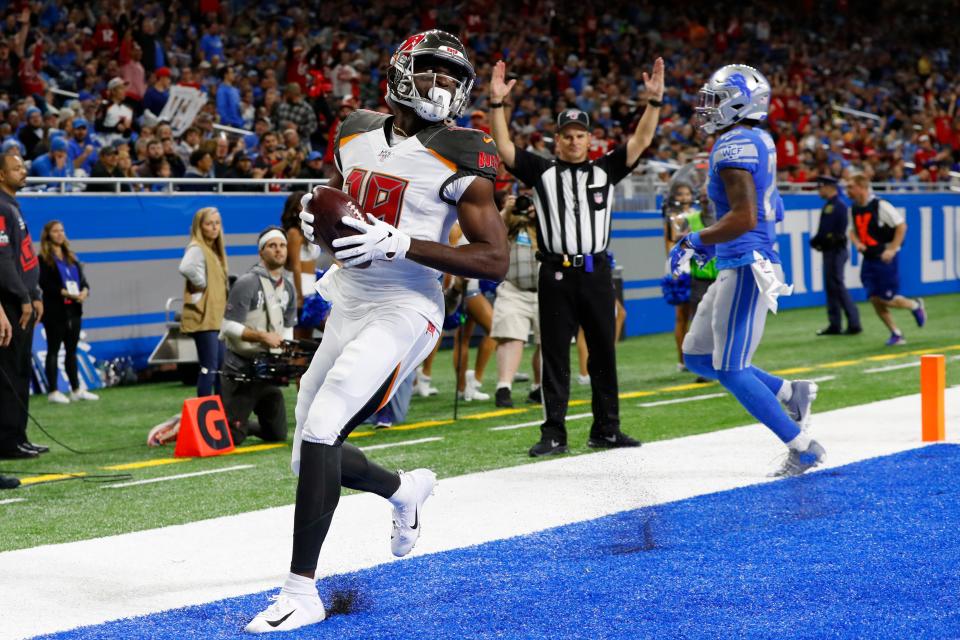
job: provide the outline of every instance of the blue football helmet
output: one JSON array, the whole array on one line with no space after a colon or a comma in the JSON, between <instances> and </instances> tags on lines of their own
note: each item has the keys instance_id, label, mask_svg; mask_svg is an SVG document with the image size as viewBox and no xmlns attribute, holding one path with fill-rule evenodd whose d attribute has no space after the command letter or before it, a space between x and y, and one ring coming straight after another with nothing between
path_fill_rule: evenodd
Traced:
<instances>
[{"instance_id":1,"label":"blue football helmet","mask_svg":"<svg viewBox=\"0 0 960 640\"><path fill-rule=\"evenodd\" d=\"M709 135L745 120L762 121L767 118L771 94L770 84L761 72L748 65L733 64L724 66L717 70L703 86L698 93L698 103L695 109L695 121L699 129Z\"/></svg>"}]
</instances>

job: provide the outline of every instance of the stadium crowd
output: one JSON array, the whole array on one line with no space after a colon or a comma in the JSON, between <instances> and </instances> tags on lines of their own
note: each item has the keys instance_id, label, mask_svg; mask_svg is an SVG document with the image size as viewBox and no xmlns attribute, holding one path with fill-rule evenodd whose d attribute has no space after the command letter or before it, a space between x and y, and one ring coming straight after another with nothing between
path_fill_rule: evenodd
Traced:
<instances>
[{"instance_id":1,"label":"stadium crowd","mask_svg":"<svg viewBox=\"0 0 960 640\"><path fill-rule=\"evenodd\" d=\"M330 141L340 120L354 108L386 109L384 67L404 34L439 26L460 34L473 54L477 69L473 108L459 124L486 129L486 85L493 62L505 57L521 85L510 118L516 143L549 156L557 112L572 105L590 113L593 124L592 158L625 140L642 109L640 69L657 54L667 61L667 91L658 135L646 157L670 164L683 164L712 143L698 138L690 121L697 90L712 69L733 59L760 67L774 85L769 127L777 139L780 180L808 183L820 175L843 176L857 169L877 181L935 182L948 180L960 166L960 118L956 108L960 84L949 31L939 28L952 19L944 2L913 3L906 21L901 10L883 11L889 1L838 0L780 5L750 3L701 5L682 10L656 3L612 0L599 9L590 3L532 0L513 5L486 0L460 7L389 0L373 0L343 5L335 12L289 0L179 3L47 0L8 3L0 25L0 132L4 153L15 148L31 163L31 176L198 178L186 189L204 189L204 178L320 178L333 169ZM177 134L159 118L173 84L197 88L209 97L192 126ZM113 190L111 186L90 184L89 189Z\"/></svg>"}]
</instances>

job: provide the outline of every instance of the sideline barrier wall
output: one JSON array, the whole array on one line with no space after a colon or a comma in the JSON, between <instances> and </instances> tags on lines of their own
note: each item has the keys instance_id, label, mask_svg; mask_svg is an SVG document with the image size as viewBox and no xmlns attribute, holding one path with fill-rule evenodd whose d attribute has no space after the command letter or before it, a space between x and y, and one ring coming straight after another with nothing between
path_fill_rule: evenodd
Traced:
<instances>
[{"instance_id":1,"label":"sideline barrier wall","mask_svg":"<svg viewBox=\"0 0 960 640\"><path fill-rule=\"evenodd\" d=\"M68 194L20 197L20 202L34 240L38 242L44 222L56 218L63 222L72 246L84 263L92 294L85 306L83 328L97 358L105 359L128 354L141 367L164 331L164 304L168 298L182 296L183 280L176 269L185 247L194 211L205 206L216 206L222 213L227 240L230 272L239 276L256 261L256 237L260 230L279 221L286 194L187 194L155 195L121 194L107 195ZM902 292L910 296L960 292L960 194L899 194L882 196L906 213L908 231L900 262ZM621 209L614 213L611 249L623 270L628 336L672 330L674 312L661 298L659 282L664 273L665 255L660 212ZM780 250L787 280L795 285L795 295L781 299L781 309L824 305L820 254L809 249L808 238L816 231L823 202L815 195L785 195L786 216L778 226ZM857 301L865 299L859 280L859 260L854 255L846 268L846 281Z\"/></svg>"}]
</instances>

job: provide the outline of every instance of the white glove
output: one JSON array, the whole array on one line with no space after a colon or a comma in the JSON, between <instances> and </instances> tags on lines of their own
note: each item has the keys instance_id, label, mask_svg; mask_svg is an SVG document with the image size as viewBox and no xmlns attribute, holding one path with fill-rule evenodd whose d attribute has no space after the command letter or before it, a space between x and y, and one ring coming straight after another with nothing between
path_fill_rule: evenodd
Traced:
<instances>
[{"instance_id":1,"label":"white glove","mask_svg":"<svg viewBox=\"0 0 960 640\"><path fill-rule=\"evenodd\" d=\"M312 198L312 193L307 193L300 199L301 209L299 216L301 223L300 227L303 234L308 241L315 244L313 223L315 218L313 214L310 213L306 210L309 203Z\"/></svg>"},{"instance_id":2,"label":"white glove","mask_svg":"<svg viewBox=\"0 0 960 640\"><path fill-rule=\"evenodd\" d=\"M385 260L389 261L402 260L411 244L411 238L393 226L367 213L369 224L348 216L341 219L344 224L362 232L357 235L338 238L331 242L335 251L334 257L342 262L345 267L352 267L374 260Z\"/></svg>"}]
</instances>

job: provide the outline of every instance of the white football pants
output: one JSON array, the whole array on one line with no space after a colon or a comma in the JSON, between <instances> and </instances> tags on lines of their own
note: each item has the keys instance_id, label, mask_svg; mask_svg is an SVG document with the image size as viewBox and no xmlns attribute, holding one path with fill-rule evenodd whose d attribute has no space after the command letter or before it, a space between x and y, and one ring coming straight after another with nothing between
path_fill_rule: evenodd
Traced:
<instances>
[{"instance_id":1,"label":"white football pants","mask_svg":"<svg viewBox=\"0 0 960 640\"><path fill-rule=\"evenodd\" d=\"M408 309L369 304L357 305L350 309L340 304L334 305L325 327L323 339L302 379L296 405L296 428L292 451L292 467L295 474L299 474L300 446L302 441L339 446L357 425L389 402L397 387L432 351L440 336L440 330L418 312Z\"/></svg>"}]
</instances>

